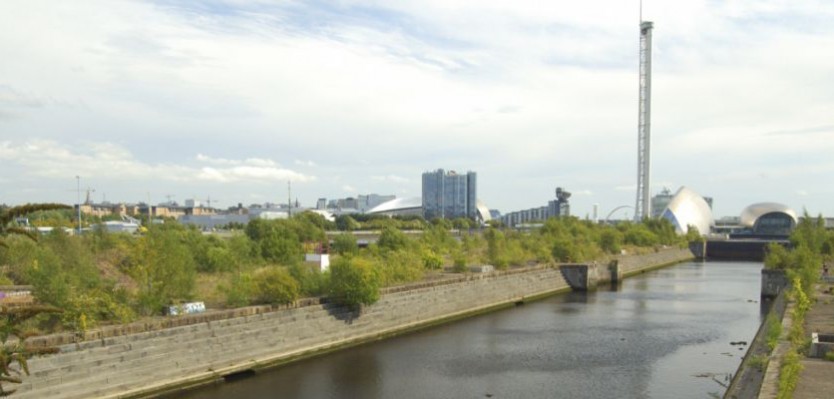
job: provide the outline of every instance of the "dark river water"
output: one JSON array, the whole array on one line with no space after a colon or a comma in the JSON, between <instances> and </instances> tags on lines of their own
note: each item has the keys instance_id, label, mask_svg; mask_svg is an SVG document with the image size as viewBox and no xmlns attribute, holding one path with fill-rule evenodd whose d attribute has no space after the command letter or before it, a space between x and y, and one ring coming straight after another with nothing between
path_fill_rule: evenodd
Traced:
<instances>
[{"instance_id":1,"label":"dark river water","mask_svg":"<svg viewBox=\"0 0 834 399\"><path fill-rule=\"evenodd\" d=\"M721 397L748 347L729 343L733 341L752 341L760 321L760 263L689 262L628 279L615 289L604 288L592 293L570 293L361 346L302 361L238 381L220 384L179 396L190 398L700 398Z\"/></svg>"}]
</instances>

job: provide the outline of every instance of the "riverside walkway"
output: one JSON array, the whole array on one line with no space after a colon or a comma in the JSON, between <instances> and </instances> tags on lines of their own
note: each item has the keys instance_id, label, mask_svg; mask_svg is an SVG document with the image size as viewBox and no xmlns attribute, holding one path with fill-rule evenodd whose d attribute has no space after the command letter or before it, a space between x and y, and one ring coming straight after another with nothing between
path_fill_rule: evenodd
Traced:
<instances>
[{"instance_id":1,"label":"riverside walkway","mask_svg":"<svg viewBox=\"0 0 834 399\"><path fill-rule=\"evenodd\" d=\"M834 362L820 359L806 357L801 362L803 367L798 384L793 397L797 399L826 399L834 397ZM805 332L809 335L813 332L824 334L834 334L834 283L824 283L817 284L816 302L806 315L805 326Z\"/></svg>"}]
</instances>

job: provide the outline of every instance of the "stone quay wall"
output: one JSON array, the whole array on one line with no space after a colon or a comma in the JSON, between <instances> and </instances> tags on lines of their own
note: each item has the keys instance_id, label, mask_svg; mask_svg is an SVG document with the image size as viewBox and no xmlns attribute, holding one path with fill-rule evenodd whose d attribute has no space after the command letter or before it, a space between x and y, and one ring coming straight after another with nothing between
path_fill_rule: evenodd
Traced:
<instances>
[{"instance_id":1,"label":"stone quay wall","mask_svg":"<svg viewBox=\"0 0 834 399\"><path fill-rule=\"evenodd\" d=\"M88 332L84 341L68 344L72 337L66 334L40 338L42 343L61 343L59 353L29 360L32 375L23 379L15 398L120 398L149 396L219 381L239 373L247 373L332 350L530 300L570 289L557 266L534 266L515 270L472 274L384 289L378 302L357 312L313 299L301 301L298 305L274 309L255 307L196 315L172 317L156 323L135 323ZM691 253L672 249L644 255L620 258L619 263L631 274L693 258Z\"/></svg>"}]
</instances>

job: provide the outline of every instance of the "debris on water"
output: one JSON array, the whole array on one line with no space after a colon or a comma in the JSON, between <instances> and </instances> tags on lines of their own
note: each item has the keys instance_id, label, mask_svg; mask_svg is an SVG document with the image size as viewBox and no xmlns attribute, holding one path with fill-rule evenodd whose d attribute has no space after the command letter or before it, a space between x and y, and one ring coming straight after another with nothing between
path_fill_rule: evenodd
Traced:
<instances>
[{"instance_id":1,"label":"debris on water","mask_svg":"<svg viewBox=\"0 0 834 399\"><path fill-rule=\"evenodd\" d=\"M752 300L747 300L748 303L758 303L758 301Z\"/></svg>"},{"instance_id":2,"label":"debris on water","mask_svg":"<svg viewBox=\"0 0 834 399\"><path fill-rule=\"evenodd\" d=\"M486 395L485 393L485 397L489 398L493 397L493 394L491 394L487 393Z\"/></svg>"},{"instance_id":3,"label":"debris on water","mask_svg":"<svg viewBox=\"0 0 834 399\"><path fill-rule=\"evenodd\" d=\"M728 352L724 352L720 354L723 355L731 357L734 356L730 353Z\"/></svg>"},{"instance_id":4,"label":"debris on water","mask_svg":"<svg viewBox=\"0 0 834 399\"><path fill-rule=\"evenodd\" d=\"M738 345L742 345L744 346L748 345L747 341L733 341L735 342L730 342L730 345L734 345L732 346Z\"/></svg>"}]
</instances>

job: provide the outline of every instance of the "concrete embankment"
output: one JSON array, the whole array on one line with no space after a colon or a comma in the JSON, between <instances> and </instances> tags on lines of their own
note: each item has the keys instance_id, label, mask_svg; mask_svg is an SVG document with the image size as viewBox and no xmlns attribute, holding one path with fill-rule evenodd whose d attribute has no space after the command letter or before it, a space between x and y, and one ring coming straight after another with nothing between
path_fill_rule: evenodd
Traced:
<instances>
[{"instance_id":1,"label":"concrete embankment","mask_svg":"<svg viewBox=\"0 0 834 399\"><path fill-rule=\"evenodd\" d=\"M222 313L178 317L167 323L172 327L157 329L147 324L136 324L93 331L87 335L96 339L61 345L59 354L32 359L29 364L33 374L24 381L15 397L40 398L140 397L217 381L238 373L246 373L347 346L369 341L442 322L568 290L568 286L558 267L539 266L500 272L474 274L386 289L378 303L364 308L360 314L315 300L308 300L300 305L264 312L264 308L247 308L224 313L235 317L224 318ZM644 255L618 258L618 263L627 275L693 258L688 250L670 249ZM41 338L45 341L66 342L68 335Z\"/></svg>"}]
</instances>

